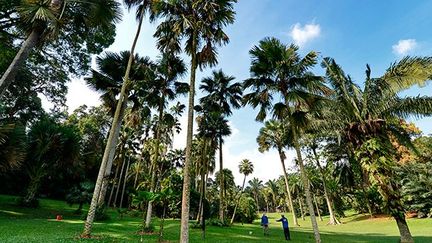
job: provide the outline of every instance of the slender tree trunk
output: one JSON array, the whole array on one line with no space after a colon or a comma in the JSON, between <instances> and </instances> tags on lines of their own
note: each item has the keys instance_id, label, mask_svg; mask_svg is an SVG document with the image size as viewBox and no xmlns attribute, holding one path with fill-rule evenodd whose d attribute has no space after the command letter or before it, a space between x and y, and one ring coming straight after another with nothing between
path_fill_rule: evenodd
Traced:
<instances>
[{"instance_id":1,"label":"slender tree trunk","mask_svg":"<svg viewBox=\"0 0 432 243\"><path fill-rule=\"evenodd\" d=\"M26 61L32 50L36 45L40 39L44 31L44 27L38 25L33 28L31 32L21 46L20 50L18 52L11 63L2 76L0 80L0 98L1 98L11 83L14 82L16 75L18 71Z\"/></svg>"},{"instance_id":2,"label":"slender tree trunk","mask_svg":"<svg viewBox=\"0 0 432 243\"><path fill-rule=\"evenodd\" d=\"M122 181L124 169L125 163L126 165L125 160L126 160L124 156L124 153L123 156L123 160L120 173L120 176L117 182L116 191L113 204L114 208L117 208L118 195L120 190L120 186Z\"/></svg>"},{"instance_id":3,"label":"slender tree trunk","mask_svg":"<svg viewBox=\"0 0 432 243\"><path fill-rule=\"evenodd\" d=\"M200 196L199 203L198 207L199 206L197 215L196 220L198 224L200 224L201 216L202 205L203 197L202 185L199 190ZM203 181L201 177L201 183L203 183ZM200 176L202 177L202 175Z\"/></svg>"},{"instance_id":4,"label":"slender tree trunk","mask_svg":"<svg viewBox=\"0 0 432 243\"><path fill-rule=\"evenodd\" d=\"M119 134L119 130L116 129L116 124L121 124L122 118L120 115L123 103L127 101L126 91L129 81L129 76L133 60L135 49L140 33L142 24L144 17L143 13L141 13L137 30L131 49L127 67L125 73L120 95L117 105L113 121L105 149L102 161L98 175L92 199L89 209L83 232L81 237L90 237L92 228L99 195L102 185L103 179L111 150L115 150Z\"/></svg>"},{"instance_id":5,"label":"slender tree trunk","mask_svg":"<svg viewBox=\"0 0 432 243\"><path fill-rule=\"evenodd\" d=\"M399 216L394 216L395 219L400 233L400 242L403 243L412 243L414 242L413 238L411 234L408 226L404 215L403 214Z\"/></svg>"},{"instance_id":6,"label":"slender tree trunk","mask_svg":"<svg viewBox=\"0 0 432 243\"><path fill-rule=\"evenodd\" d=\"M118 166L120 165L116 166L116 170L114 179L112 183L112 186L110 194L108 201L107 206L110 207L112 202L112 198L115 186L115 183L118 177L119 170L120 166Z\"/></svg>"},{"instance_id":7,"label":"slender tree trunk","mask_svg":"<svg viewBox=\"0 0 432 243\"><path fill-rule=\"evenodd\" d=\"M188 106L188 122L187 131L186 152L185 161L183 170L184 182L183 180L182 203L181 225L180 238L180 243L189 243L189 220L190 198L190 169L191 159L193 130L194 114L195 83L197 64L196 54L197 46L197 33L195 32L193 33L192 48L191 69L190 86Z\"/></svg>"},{"instance_id":8,"label":"slender tree trunk","mask_svg":"<svg viewBox=\"0 0 432 243\"><path fill-rule=\"evenodd\" d=\"M305 217L303 209L304 208L303 205L303 201L302 197L299 197L298 199L301 213L301 217L304 222L305 218Z\"/></svg>"},{"instance_id":9,"label":"slender tree trunk","mask_svg":"<svg viewBox=\"0 0 432 243\"><path fill-rule=\"evenodd\" d=\"M320 243L321 241L318 226L314 212L314 210L311 193L310 190L310 186L308 178L305 170L303 161L300 149L299 140L296 129L294 127L292 130L293 134L293 138L294 146L296 151L298 163L300 170L302 180L304 185L306 200L308 207L310 215L312 227L314 232L314 236L316 243Z\"/></svg>"},{"instance_id":10,"label":"slender tree trunk","mask_svg":"<svg viewBox=\"0 0 432 243\"><path fill-rule=\"evenodd\" d=\"M202 183L201 181L202 198L200 203L201 207L201 211L200 213L201 217L200 219L201 223L202 235L202 239L205 239L205 222L204 205L205 196L206 184L205 173L203 172L201 177Z\"/></svg>"},{"instance_id":11,"label":"slender tree trunk","mask_svg":"<svg viewBox=\"0 0 432 243\"><path fill-rule=\"evenodd\" d=\"M330 218L328 223L329 225L333 225L340 224L340 222L336 217L334 213L332 205L334 205L333 204L330 197L329 196L327 188L327 185L325 177L323 168L322 168L317 154L315 148L313 148L312 151L314 155L317 166L319 170L322 182L323 183L324 195L329 212L330 215L329 216Z\"/></svg>"},{"instance_id":12,"label":"slender tree trunk","mask_svg":"<svg viewBox=\"0 0 432 243\"><path fill-rule=\"evenodd\" d=\"M323 221L323 217L322 219L321 215L317 202L315 194L313 197L314 197L314 201L317 213L320 221Z\"/></svg>"},{"instance_id":13,"label":"slender tree trunk","mask_svg":"<svg viewBox=\"0 0 432 243\"><path fill-rule=\"evenodd\" d=\"M245 185L246 180L246 176L245 174L244 178L240 192L237 199L236 198L236 202L235 206L231 220L231 222L229 223L233 224L235 218L236 212L236 210L240 201L241 196Z\"/></svg>"},{"instance_id":14,"label":"slender tree trunk","mask_svg":"<svg viewBox=\"0 0 432 243\"><path fill-rule=\"evenodd\" d=\"M121 210L122 206L124 195L125 190L127 182L128 174L130 163L130 156L128 156L128 160L126 168L126 170L123 182L123 185L120 201L119 207Z\"/></svg>"},{"instance_id":15,"label":"slender tree trunk","mask_svg":"<svg viewBox=\"0 0 432 243\"><path fill-rule=\"evenodd\" d=\"M164 221L166 213L166 206L164 202L163 204L163 211L160 225L159 236L159 242L163 242L163 235L164 225Z\"/></svg>"},{"instance_id":16,"label":"slender tree trunk","mask_svg":"<svg viewBox=\"0 0 432 243\"><path fill-rule=\"evenodd\" d=\"M290 190L288 180L288 174L287 174L285 165L284 161L284 157L283 153L281 149L278 149L280 159L283 171L284 178L285 184L286 189L288 198L288 205L292 213L293 221L293 223L295 226L299 226L298 222L294 208Z\"/></svg>"},{"instance_id":17,"label":"slender tree trunk","mask_svg":"<svg viewBox=\"0 0 432 243\"><path fill-rule=\"evenodd\" d=\"M220 202L219 207L219 218L221 222L224 222L224 214L225 208L224 203L225 205L224 196L224 181L223 164L222 145L222 137L223 136L219 135L219 163L220 169L219 167L220 179L220 183L219 202Z\"/></svg>"},{"instance_id":18,"label":"slender tree trunk","mask_svg":"<svg viewBox=\"0 0 432 243\"><path fill-rule=\"evenodd\" d=\"M150 192L154 192L155 191L156 183L156 179L157 169L156 171L157 164L159 160L159 147L161 135L161 128L160 130L164 110L165 98L165 94L163 94L161 98L161 100L159 104L159 111L158 122L156 132L155 141L156 145L154 159L153 164L154 168L151 179L151 183ZM150 227L152 212L152 202L149 202L148 205L146 217L145 227L148 228Z\"/></svg>"},{"instance_id":19,"label":"slender tree trunk","mask_svg":"<svg viewBox=\"0 0 432 243\"><path fill-rule=\"evenodd\" d=\"M138 172L135 174L134 183L134 189L136 189L137 185L138 177L139 173Z\"/></svg>"}]
</instances>

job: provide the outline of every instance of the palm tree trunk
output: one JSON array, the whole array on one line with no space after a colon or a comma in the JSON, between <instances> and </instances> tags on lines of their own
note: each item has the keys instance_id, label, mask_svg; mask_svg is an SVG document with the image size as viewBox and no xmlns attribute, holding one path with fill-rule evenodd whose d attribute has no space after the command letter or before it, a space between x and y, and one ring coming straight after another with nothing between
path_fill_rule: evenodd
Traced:
<instances>
[{"instance_id":1,"label":"palm tree trunk","mask_svg":"<svg viewBox=\"0 0 432 243\"><path fill-rule=\"evenodd\" d=\"M194 30L192 43L191 66L190 88L189 92L188 111L187 139L186 144L186 153L184 166L183 170L184 182L183 180L182 203L181 226L180 239L180 243L189 243L189 220L190 198L190 169L191 159L193 130L194 114L195 81L196 77L197 61L196 51L197 49L197 39L198 37L196 31Z\"/></svg>"},{"instance_id":2,"label":"palm tree trunk","mask_svg":"<svg viewBox=\"0 0 432 243\"><path fill-rule=\"evenodd\" d=\"M0 99L8 87L15 79L16 75L18 71L27 59L31 51L36 45L40 39L43 33L45 28L40 24L36 24L36 27L33 28L31 32L21 46L20 50L18 52L11 63L2 76L0 80Z\"/></svg>"},{"instance_id":3,"label":"palm tree trunk","mask_svg":"<svg viewBox=\"0 0 432 243\"><path fill-rule=\"evenodd\" d=\"M328 225L333 225L340 224L340 222L335 216L332 205L334 205L333 204L328 194L327 189L327 185L324 174L324 171L320 164L318 156L316 152L315 148L313 148L312 151L314 155L317 166L319 170L322 182L323 183L324 195L329 212L329 217L330 217Z\"/></svg>"},{"instance_id":4,"label":"palm tree trunk","mask_svg":"<svg viewBox=\"0 0 432 243\"><path fill-rule=\"evenodd\" d=\"M155 191L156 179L157 169L156 171L156 166L158 162L159 158L159 146L161 135L161 128L160 130L164 110L165 98L165 94L163 94L160 101L158 109L159 111L158 122L157 126L155 139L156 147L153 164L154 168L151 179L151 183L150 192L154 192ZM148 228L150 227L152 212L152 202L149 202L148 205L146 217L145 227Z\"/></svg>"},{"instance_id":5,"label":"palm tree trunk","mask_svg":"<svg viewBox=\"0 0 432 243\"><path fill-rule=\"evenodd\" d=\"M152 203L150 200L147 205L146 219L145 222L145 228L149 228L150 226L152 214ZM156 171L156 166L154 163L152 166L152 175L151 179L150 192L152 192L152 194L155 190L155 185L157 170Z\"/></svg>"},{"instance_id":6,"label":"palm tree trunk","mask_svg":"<svg viewBox=\"0 0 432 243\"><path fill-rule=\"evenodd\" d=\"M129 168L130 164L130 156L128 156L128 160L126 168L126 170L124 178L122 191L120 201L119 208L121 209L122 207L123 199L126 185L127 181Z\"/></svg>"},{"instance_id":7,"label":"palm tree trunk","mask_svg":"<svg viewBox=\"0 0 432 243\"><path fill-rule=\"evenodd\" d=\"M299 226L297 218L295 212L292 199L288 181L288 177L284 161L284 157L282 152L280 148L279 150L279 155L282 166L284 177L285 183L288 199L288 206L290 209L292 213L293 219L293 223L295 226Z\"/></svg>"},{"instance_id":8,"label":"palm tree trunk","mask_svg":"<svg viewBox=\"0 0 432 243\"><path fill-rule=\"evenodd\" d=\"M119 177L117 182L116 191L113 204L114 208L118 207L117 206L118 196L120 190L120 186L122 181L124 169L124 167L126 163L125 162L125 158L123 154L123 160L120 173L120 177Z\"/></svg>"},{"instance_id":9,"label":"palm tree trunk","mask_svg":"<svg viewBox=\"0 0 432 243\"><path fill-rule=\"evenodd\" d=\"M303 198L301 197L298 198L301 214L301 217L304 222L305 218L303 208Z\"/></svg>"},{"instance_id":10,"label":"palm tree trunk","mask_svg":"<svg viewBox=\"0 0 432 243\"><path fill-rule=\"evenodd\" d=\"M122 106L127 102L126 90L129 80L129 76L133 60L135 49L140 33L142 24L144 17L144 13L141 13L137 30L131 49L129 58L128 63L124 77L124 81L122 85L120 96L117 104L112 126L110 132L105 149L104 154L98 175L91 203L89 209L83 232L82 237L90 237L96 209L98 200L99 194L101 190L103 180L105 172L108 162L109 156L112 150L115 150L119 134L119 129L116 129L116 124L121 124L122 120L121 113Z\"/></svg>"},{"instance_id":11,"label":"palm tree trunk","mask_svg":"<svg viewBox=\"0 0 432 243\"><path fill-rule=\"evenodd\" d=\"M108 201L107 206L110 207L112 200L112 198L115 186L115 183L118 177L118 174L120 166L118 165L116 168L115 176L113 181L112 184L110 195Z\"/></svg>"},{"instance_id":12,"label":"palm tree trunk","mask_svg":"<svg viewBox=\"0 0 432 243\"><path fill-rule=\"evenodd\" d=\"M238 206L241 196L241 195L243 191L246 179L246 175L245 174L244 178L240 192L236 201L235 207L233 213L230 223L233 224L235 218L236 212L236 210Z\"/></svg>"},{"instance_id":13,"label":"palm tree trunk","mask_svg":"<svg viewBox=\"0 0 432 243\"><path fill-rule=\"evenodd\" d=\"M323 217L322 219L321 215L317 202L315 194L313 197L314 197L314 201L316 210L320 221L323 221Z\"/></svg>"},{"instance_id":14,"label":"palm tree trunk","mask_svg":"<svg viewBox=\"0 0 432 243\"><path fill-rule=\"evenodd\" d=\"M220 182L219 203L220 201L219 210L219 218L221 222L224 222L224 214L225 208L224 203L225 205L224 196L225 192L224 191L224 180L223 165L222 146L222 135L219 135L219 163L220 169L219 167L220 178Z\"/></svg>"},{"instance_id":15,"label":"palm tree trunk","mask_svg":"<svg viewBox=\"0 0 432 243\"><path fill-rule=\"evenodd\" d=\"M197 215L196 220L198 224L200 223L201 215L202 206L203 196L202 185L199 190L200 196L199 203L198 207L199 206ZM203 181L201 177L201 183L203 183ZM202 175L200 176L202 177Z\"/></svg>"},{"instance_id":16,"label":"palm tree trunk","mask_svg":"<svg viewBox=\"0 0 432 243\"><path fill-rule=\"evenodd\" d=\"M400 215L394 216L395 219L400 233L400 242L403 243L413 243L414 241L411 234L408 226L404 215L402 214Z\"/></svg>"},{"instance_id":17,"label":"palm tree trunk","mask_svg":"<svg viewBox=\"0 0 432 243\"><path fill-rule=\"evenodd\" d=\"M203 193L201 204L201 217L200 222L201 220L202 237L203 241L205 238L205 232L206 228L205 221L204 206L203 202L204 203L206 187L206 181L207 181L205 177L205 173L202 173L202 186L201 184L202 190L202 195Z\"/></svg>"},{"instance_id":18,"label":"palm tree trunk","mask_svg":"<svg viewBox=\"0 0 432 243\"><path fill-rule=\"evenodd\" d=\"M293 134L293 138L294 146L296 151L298 163L300 170L301 176L303 183L305 191L306 200L308 207L310 215L312 226L314 232L314 236L316 243L320 243L321 242L319 230L314 211L314 207L313 205L312 198L310 190L310 186L308 178L305 170L303 161L300 149L299 140L296 129L294 127L292 130Z\"/></svg>"}]
</instances>

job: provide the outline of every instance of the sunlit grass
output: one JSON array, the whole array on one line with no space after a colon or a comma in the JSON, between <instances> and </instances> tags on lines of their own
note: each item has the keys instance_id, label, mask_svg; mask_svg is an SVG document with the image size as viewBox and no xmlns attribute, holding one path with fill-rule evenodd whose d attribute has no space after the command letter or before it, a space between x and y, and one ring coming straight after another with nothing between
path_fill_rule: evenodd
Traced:
<instances>
[{"instance_id":1,"label":"sunlit grass","mask_svg":"<svg viewBox=\"0 0 432 243\"><path fill-rule=\"evenodd\" d=\"M142 218L125 215L122 219L115 210L108 211L112 219L102 222L97 222L93 228L95 238L83 240L78 238L83 228L83 216L74 214L76 207L67 205L65 202L52 200L41 200L41 207L37 209L22 208L15 206L15 198L8 196L0 196L0 242L70 242L81 241L114 242L153 242L157 241L157 235L141 235L137 234L140 228ZM348 212L348 217L341 219L342 225L334 226L326 225L328 218L318 222L323 242L398 242L398 231L395 221L389 217L370 219L362 215L357 215L352 212ZM190 242L224 242L228 243L245 242L280 242L284 239L280 223L275 221L281 216L279 214L271 213L268 214L270 222L270 236L264 237L258 219L252 224L236 224L231 227L207 227L206 240L202 240L201 229L190 228ZM408 224L416 242L432 242L432 219L409 219ZM309 219L304 220L299 219L300 227L291 227L292 242L314 242ZM178 242L180 227L178 219L166 219L165 224L164 239L170 242ZM56 214L62 214L63 220L56 220ZM157 219L154 223L157 232L160 223ZM288 219L292 225L291 215L285 214Z\"/></svg>"}]
</instances>

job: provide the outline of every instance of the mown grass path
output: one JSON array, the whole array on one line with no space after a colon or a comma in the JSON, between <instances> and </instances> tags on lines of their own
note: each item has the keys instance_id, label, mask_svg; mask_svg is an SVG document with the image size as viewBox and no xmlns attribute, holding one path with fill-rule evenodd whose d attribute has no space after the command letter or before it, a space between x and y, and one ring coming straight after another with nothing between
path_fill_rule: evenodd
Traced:
<instances>
[{"instance_id":1,"label":"mown grass path","mask_svg":"<svg viewBox=\"0 0 432 243\"><path fill-rule=\"evenodd\" d=\"M157 235L147 235L141 236L136 233L139 228L141 218L128 216L121 218L116 211L110 211L111 219L107 221L96 223L94 227L94 234L97 238L83 240L78 238L83 226L82 216L77 216L73 214L76 207L71 207L64 202L52 200L41 200L40 208L36 209L22 208L15 206L15 197L5 196L0 196L0 242L73 242L80 241L103 242L156 242ZM395 221L387 217L371 219L362 215L352 215L342 219L343 224L336 226L328 226L325 218L319 225L323 242L398 242L398 233ZM231 227L207 227L206 240L202 240L200 229L191 229L190 242L225 242L229 243L242 242L282 242L284 238L280 223L276 222L279 214L268 214L270 222L270 236L264 237L258 220L252 224L236 224ZM409 219L408 223L416 242L432 242L432 219ZM291 227L292 242L314 242L309 220L303 221L299 219L300 227ZM164 239L168 242L177 242L179 233L179 220L168 219L165 224ZM59 221L55 219L57 214L63 215L63 220ZM160 224L156 220L155 225ZM286 215L290 221L290 216Z\"/></svg>"}]
</instances>

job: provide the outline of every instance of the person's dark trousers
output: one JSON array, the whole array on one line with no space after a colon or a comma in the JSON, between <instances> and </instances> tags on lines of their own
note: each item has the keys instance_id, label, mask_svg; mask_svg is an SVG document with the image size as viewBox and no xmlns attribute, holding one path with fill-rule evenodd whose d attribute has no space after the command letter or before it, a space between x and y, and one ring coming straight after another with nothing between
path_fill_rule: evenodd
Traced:
<instances>
[{"instance_id":1,"label":"person's dark trousers","mask_svg":"<svg viewBox=\"0 0 432 243\"><path fill-rule=\"evenodd\" d=\"M285 238L286 240L290 240L290 235L289 228L284 228L284 232Z\"/></svg>"}]
</instances>

